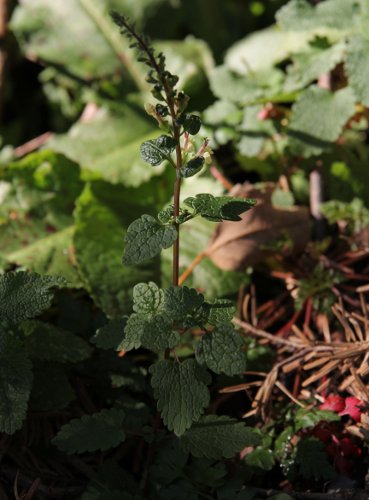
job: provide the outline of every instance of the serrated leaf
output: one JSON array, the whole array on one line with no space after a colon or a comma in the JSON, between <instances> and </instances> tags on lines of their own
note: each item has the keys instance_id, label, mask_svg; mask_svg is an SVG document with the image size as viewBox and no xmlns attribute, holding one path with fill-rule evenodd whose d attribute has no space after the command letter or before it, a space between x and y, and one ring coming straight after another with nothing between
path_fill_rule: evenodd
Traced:
<instances>
[{"instance_id":1,"label":"serrated leaf","mask_svg":"<svg viewBox=\"0 0 369 500\"><path fill-rule=\"evenodd\" d=\"M26 416L28 401L32 385L32 365L20 341L14 337L0 332L0 433L12 434L21 428L23 421Z\"/></svg>"},{"instance_id":2,"label":"serrated leaf","mask_svg":"<svg viewBox=\"0 0 369 500\"><path fill-rule=\"evenodd\" d=\"M230 322L235 314L236 308L233 303L228 300L224 299L216 299L214 302L205 304L209 307L209 315L207 319L207 322L212 325L219 325L225 323Z\"/></svg>"},{"instance_id":3,"label":"serrated leaf","mask_svg":"<svg viewBox=\"0 0 369 500\"><path fill-rule=\"evenodd\" d=\"M62 277L42 276L35 273L19 272L10 272L0 276L0 316L1 320L15 323L19 323L23 320L37 316L49 307L53 298L55 289L66 285L66 281Z\"/></svg>"},{"instance_id":4,"label":"serrated leaf","mask_svg":"<svg viewBox=\"0 0 369 500\"><path fill-rule=\"evenodd\" d=\"M296 422L295 427L296 431L307 428L313 427L322 421L332 422L333 421L340 421L340 416L336 413L332 411L312 409L311 410L299 409L296 414Z\"/></svg>"},{"instance_id":5,"label":"serrated leaf","mask_svg":"<svg viewBox=\"0 0 369 500\"><path fill-rule=\"evenodd\" d=\"M240 335L236 332L231 324L224 324L214 328L214 330L203 335L200 340L196 349L196 359L201 364L206 364L207 367L216 373L224 373L230 376L241 373L246 369L246 362L244 353L240 351L243 341Z\"/></svg>"},{"instance_id":6,"label":"serrated leaf","mask_svg":"<svg viewBox=\"0 0 369 500\"><path fill-rule=\"evenodd\" d=\"M221 416L209 415L203 417L182 435L180 439L180 443L183 449L198 457L205 457L211 459L230 458L247 446L256 446L259 442L258 437L250 427L246 427L244 423L231 418L227 416Z\"/></svg>"},{"instance_id":7,"label":"serrated leaf","mask_svg":"<svg viewBox=\"0 0 369 500\"><path fill-rule=\"evenodd\" d=\"M355 98L350 88L345 88L334 93L317 86L311 86L301 94L298 100L293 106L288 133L291 137L291 148L294 153L309 156L320 153L331 146L331 143L337 140L342 132L342 128L355 113Z\"/></svg>"},{"instance_id":8,"label":"serrated leaf","mask_svg":"<svg viewBox=\"0 0 369 500\"><path fill-rule=\"evenodd\" d=\"M121 318L117 319L113 319L107 324L97 330L94 336L90 339L98 348L103 349L117 349L121 342L124 334L124 330L126 326L127 318Z\"/></svg>"},{"instance_id":9,"label":"serrated leaf","mask_svg":"<svg viewBox=\"0 0 369 500\"><path fill-rule=\"evenodd\" d=\"M196 289L185 286L177 287L171 286L164 290L164 310L168 317L178 321L184 320L185 317L201 306L204 301L204 296L200 293L198 293Z\"/></svg>"},{"instance_id":10,"label":"serrated leaf","mask_svg":"<svg viewBox=\"0 0 369 500\"><path fill-rule=\"evenodd\" d=\"M160 309L163 304L164 298L164 293L153 281L148 283L139 283L134 287L133 292L133 310L136 312L148 315L154 314Z\"/></svg>"},{"instance_id":11,"label":"serrated leaf","mask_svg":"<svg viewBox=\"0 0 369 500\"><path fill-rule=\"evenodd\" d=\"M157 405L165 425L178 436L182 435L193 423L199 419L210 399L209 392L206 386L210 384L211 380L209 373L192 359L187 359L181 363L167 360L158 362L152 365L149 370L152 375L151 383L154 391L154 396L158 401Z\"/></svg>"},{"instance_id":12,"label":"serrated leaf","mask_svg":"<svg viewBox=\"0 0 369 500\"><path fill-rule=\"evenodd\" d=\"M124 411L112 408L113 409L105 409L92 415L85 415L79 419L73 419L67 424L63 425L59 432L52 441L59 449L69 454L78 453L91 452L99 450L103 451L115 447L125 440L125 434L122 428L122 425L125 415Z\"/></svg>"},{"instance_id":13,"label":"serrated leaf","mask_svg":"<svg viewBox=\"0 0 369 500\"><path fill-rule=\"evenodd\" d=\"M91 356L92 349L87 342L75 334L52 325L39 321L28 321L22 325L25 334L24 345L30 357L35 359L46 360L64 363L69 362L73 363L85 360Z\"/></svg>"},{"instance_id":14,"label":"serrated leaf","mask_svg":"<svg viewBox=\"0 0 369 500\"><path fill-rule=\"evenodd\" d=\"M146 141L141 144L140 151L141 156L143 160L153 166L157 166L169 158L171 153L174 151L176 144L175 140L171 137L166 135L162 135L158 137L158 138Z\"/></svg>"},{"instance_id":15,"label":"serrated leaf","mask_svg":"<svg viewBox=\"0 0 369 500\"><path fill-rule=\"evenodd\" d=\"M255 200L251 199L237 198L225 196L214 197L212 194L199 194L194 197L187 198L183 201L186 205L194 209L195 213L200 215L206 219L215 222L219 222L223 220L233 221L237 221L241 220L240 215L250 209L255 205Z\"/></svg>"},{"instance_id":16,"label":"serrated leaf","mask_svg":"<svg viewBox=\"0 0 369 500\"><path fill-rule=\"evenodd\" d=\"M173 225L165 226L158 223L155 218L149 215L145 214L131 224L128 228L125 240L125 250L123 259L123 263L127 265L141 263L154 257L160 253L162 249L168 248L173 244L177 237L177 230Z\"/></svg>"},{"instance_id":17,"label":"serrated leaf","mask_svg":"<svg viewBox=\"0 0 369 500\"><path fill-rule=\"evenodd\" d=\"M308 437L300 440L297 446L297 450L295 459L295 463L299 466L299 471L302 476L307 479L324 479L326 480L333 479L336 475L332 466L329 462L327 454L323 443L316 438Z\"/></svg>"},{"instance_id":18,"label":"serrated leaf","mask_svg":"<svg viewBox=\"0 0 369 500\"><path fill-rule=\"evenodd\" d=\"M117 350L123 349L127 351L134 349L138 349L141 345L141 339L144 333L147 326L147 318L145 315L134 313L129 317L124 330L124 334L123 339L119 345L118 344Z\"/></svg>"},{"instance_id":19,"label":"serrated leaf","mask_svg":"<svg viewBox=\"0 0 369 500\"><path fill-rule=\"evenodd\" d=\"M204 164L204 157L200 156L192 159L185 164L180 170L180 176L184 178L188 178L193 176L199 172L202 168Z\"/></svg>"},{"instance_id":20,"label":"serrated leaf","mask_svg":"<svg viewBox=\"0 0 369 500\"><path fill-rule=\"evenodd\" d=\"M352 87L358 100L365 106L369 106L369 90L368 86L369 72L369 40L360 35L356 35L351 38L348 45L345 67L350 86Z\"/></svg>"}]
</instances>

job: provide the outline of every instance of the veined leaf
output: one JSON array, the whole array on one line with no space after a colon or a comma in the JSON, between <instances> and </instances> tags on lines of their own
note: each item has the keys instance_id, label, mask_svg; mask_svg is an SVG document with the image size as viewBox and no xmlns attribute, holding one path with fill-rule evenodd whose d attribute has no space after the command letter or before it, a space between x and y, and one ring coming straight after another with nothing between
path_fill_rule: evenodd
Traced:
<instances>
[{"instance_id":1,"label":"veined leaf","mask_svg":"<svg viewBox=\"0 0 369 500\"><path fill-rule=\"evenodd\" d=\"M180 363L173 361L160 361L152 365L149 370L152 375L151 383L154 391L154 395L158 402L158 408L162 416L164 424L178 436L182 435L191 426L193 422L198 420L204 409L209 404L209 392L206 386L210 383L211 379L209 373L192 359L188 359Z\"/></svg>"},{"instance_id":2,"label":"veined leaf","mask_svg":"<svg viewBox=\"0 0 369 500\"><path fill-rule=\"evenodd\" d=\"M103 451L116 446L125 440L125 434L122 428L125 414L122 410L113 408L108 410L106 409L92 415L85 415L79 419L74 419L64 425L53 440L53 444L63 451L70 454L77 453L91 452L99 450Z\"/></svg>"},{"instance_id":3,"label":"veined leaf","mask_svg":"<svg viewBox=\"0 0 369 500\"><path fill-rule=\"evenodd\" d=\"M155 314L163 306L164 298L164 291L160 289L153 281L148 283L139 283L134 287L133 292L133 299L134 303L133 307L133 311L147 315Z\"/></svg>"},{"instance_id":4,"label":"veined leaf","mask_svg":"<svg viewBox=\"0 0 369 500\"><path fill-rule=\"evenodd\" d=\"M368 86L369 72L369 40L360 35L356 35L351 38L348 45L345 67L349 82L354 91L356 96L363 105L369 106L369 90Z\"/></svg>"},{"instance_id":5,"label":"veined leaf","mask_svg":"<svg viewBox=\"0 0 369 500\"><path fill-rule=\"evenodd\" d=\"M173 320L183 321L187 315L192 313L196 309L201 306L204 301L204 296L193 288L189 288L186 286L177 287L171 286L164 290L164 310L166 315Z\"/></svg>"},{"instance_id":6,"label":"veined leaf","mask_svg":"<svg viewBox=\"0 0 369 500\"><path fill-rule=\"evenodd\" d=\"M124 334L124 330L127 322L127 318L121 318L117 319L114 319L102 327L98 329L95 335L90 339L98 348L103 349L117 349L122 340Z\"/></svg>"},{"instance_id":7,"label":"veined leaf","mask_svg":"<svg viewBox=\"0 0 369 500\"><path fill-rule=\"evenodd\" d=\"M186 163L180 170L180 176L184 178L188 178L193 176L199 172L202 168L204 164L204 157L200 156L194 158Z\"/></svg>"},{"instance_id":8,"label":"veined leaf","mask_svg":"<svg viewBox=\"0 0 369 500\"><path fill-rule=\"evenodd\" d=\"M161 250L169 247L173 244L177 237L177 229L172 225L166 226L159 224L155 218L150 215L145 214L131 224L128 229L125 239L125 250L123 259L123 263L127 265L137 264L143 262L152 258L159 254Z\"/></svg>"},{"instance_id":9,"label":"veined leaf","mask_svg":"<svg viewBox=\"0 0 369 500\"><path fill-rule=\"evenodd\" d=\"M248 199L223 196L215 197L210 194L199 194L195 197L191 197L184 200L184 203L188 206L194 209L195 213L200 215L208 220L215 222L219 222L223 220L233 221L237 221L241 220L240 215L254 206L256 202L252 199Z\"/></svg>"},{"instance_id":10,"label":"veined leaf","mask_svg":"<svg viewBox=\"0 0 369 500\"><path fill-rule=\"evenodd\" d=\"M35 317L48 308L51 304L55 289L66 285L65 281L62 277L41 276L35 273L30 273L22 272L10 272L0 276L0 318L2 320L14 323L19 323L26 319Z\"/></svg>"},{"instance_id":11,"label":"veined leaf","mask_svg":"<svg viewBox=\"0 0 369 500\"><path fill-rule=\"evenodd\" d=\"M180 441L181 446L187 451L197 457L205 457L211 459L230 458L247 446L254 446L259 443L259 439L256 433L250 427L246 427L244 423L226 416L209 415L202 418L197 422L181 436Z\"/></svg>"},{"instance_id":12,"label":"veined leaf","mask_svg":"<svg viewBox=\"0 0 369 500\"><path fill-rule=\"evenodd\" d=\"M246 369L246 362L244 353L240 351L243 341L239 334L236 332L231 324L223 324L214 328L214 330L203 335L200 340L196 350L196 359L201 364L206 364L207 367L216 373L224 373L230 376L241 373Z\"/></svg>"},{"instance_id":13,"label":"veined leaf","mask_svg":"<svg viewBox=\"0 0 369 500\"><path fill-rule=\"evenodd\" d=\"M171 153L174 151L176 144L175 140L171 137L166 135L162 135L155 139L149 140L142 143L140 149L141 156L144 161L154 166L158 166L164 161L169 159Z\"/></svg>"}]
</instances>

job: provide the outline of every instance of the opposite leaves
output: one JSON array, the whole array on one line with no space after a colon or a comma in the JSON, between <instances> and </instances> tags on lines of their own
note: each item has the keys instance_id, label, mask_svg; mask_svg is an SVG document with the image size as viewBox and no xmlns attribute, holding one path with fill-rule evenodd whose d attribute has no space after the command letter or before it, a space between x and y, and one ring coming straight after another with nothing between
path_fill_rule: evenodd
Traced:
<instances>
[{"instance_id":1,"label":"opposite leaves","mask_svg":"<svg viewBox=\"0 0 369 500\"><path fill-rule=\"evenodd\" d=\"M256 204L256 200L224 196L216 197L210 194L199 194L195 197L191 197L184 200L185 204L193 209L194 209L195 215L200 215L206 219L215 222L219 222L223 220L233 221L237 221L241 220L240 215L250 209Z\"/></svg>"},{"instance_id":2,"label":"opposite leaves","mask_svg":"<svg viewBox=\"0 0 369 500\"><path fill-rule=\"evenodd\" d=\"M167 226L159 224L155 218L150 215L145 214L131 224L128 228L125 240L125 250L123 258L123 263L127 265L137 264L143 262L152 258L159 254L162 250L168 248L173 244L177 237L177 231L175 227L171 225Z\"/></svg>"},{"instance_id":3,"label":"opposite leaves","mask_svg":"<svg viewBox=\"0 0 369 500\"><path fill-rule=\"evenodd\" d=\"M165 425L178 436L182 435L187 429L191 427L192 423L198 420L204 409L210 402L209 392L206 386L210 384L211 380L209 373L192 359L188 359L181 363L167 360L158 362L151 366L149 370L152 375L151 383L154 391L154 396L158 401L157 405Z\"/></svg>"}]
</instances>

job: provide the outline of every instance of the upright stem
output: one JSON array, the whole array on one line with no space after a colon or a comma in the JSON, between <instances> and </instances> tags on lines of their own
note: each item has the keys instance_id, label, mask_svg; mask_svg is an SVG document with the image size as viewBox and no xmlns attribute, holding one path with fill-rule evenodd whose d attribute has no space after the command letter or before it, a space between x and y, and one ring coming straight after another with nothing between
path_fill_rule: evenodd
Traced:
<instances>
[{"instance_id":1,"label":"upright stem","mask_svg":"<svg viewBox=\"0 0 369 500\"><path fill-rule=\"evenodd\" d=\"M174 185L174 217L179 217L180 199L180 191L181 183L180 170L182 166L182 157L180 144L179 139L178 128L175 132L177 137L175 137L177 143L176 146L176 177ZM177 231L177 238L174 243L173 248L173 261L172 282L173 286L178 286L179 282L179 235L180 225L175 223L175 227Z\"/></svg>"}]
</instances>

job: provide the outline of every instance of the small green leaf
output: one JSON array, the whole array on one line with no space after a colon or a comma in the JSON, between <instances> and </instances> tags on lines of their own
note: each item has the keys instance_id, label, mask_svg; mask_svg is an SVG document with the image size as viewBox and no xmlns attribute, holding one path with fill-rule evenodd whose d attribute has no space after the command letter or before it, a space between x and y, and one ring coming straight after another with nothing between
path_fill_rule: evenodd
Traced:
<instances>
[{"instance_id":1,"label":"small green leaf","mask_svg":"<svg viewBox=\"0 0 369 500\"><path fill-rule=\"evenodd\" d=\"M202 168L204 164L204 160L205 161L203 156L199 156L192 159L185 164L180 170L180 176L184 178L188 178L193 176L199 172Z\"/></svg>"},{"instance_id":2,"label":"small green leaf","mask_svg":"<svg viewBox=\"0 0 369 500\"><path fill-rule=\"evenodd\" d=\"M179 321L184 320L184 318L203 304L204 300L204 296L193 288L188 288L187 286L177 287L172 286L164 290L164 309L169 318Z\"/></svg>"},{"instance_id":3,"label":"small green leaf","mask_svg":"<svg viewBox=\"0 0 369 500\"><path fill-rule=\"evenodd\" d=\"M340 420L340 416L336 413L332 411L324 410L318 410L316 409L306 410L302 408L297 411L296 416L296 422L295 427L296 431L308 428L313 427L322 421L331 422Z\"/></svg>"},{"instance_id":4,"label":"small green leaf","mask_svg":"<svg viewBox=\"0 0 369 500\"><path fill-rule=\"evenodd\" d=\"M266 449L260 446L257 447L257 448L246 455L245 460L248 465L254 466L266 471L270 471L274 467L275 461L272 451L270 449Z\"/></svg>"},{"instance_id":5,"label":"small green leaf","mask_svg":"<svg viewBox=\"0 0 369 500\"><path fill-rule=\"evenodd\" d=\"M94 336L90 339L98 348L103 349L117 349L122 340L127 322L127 318L121 318L117 319L114 319L102 327L97 330Z\"/></svg>"},{"instance_id":6,"label":"small green leaf","mask_svg":"<svg viewBox=\"0 0 369 500\"><path fill-rule=\"evenodd\" d=\"M223 220L236 221L242 220L239 215L245 212L251 208L256 204L256 200L250 199L238 198L225 196L215 197L210 194L199 194L195 197L191 197L184 200L184 203L188 206L194 209L195 213L200 215L206 219L215 222L219 222Z\"/></svg>"},{"instance_id":7,"label":"small green leaf","mask_svg":"<svg viewBox=\"0 0 369 500\"><path fill-rule=\"evenodd\" d=\"M122 342L118 345L117 350L123 350L128 351L134 349L138 349L141 345L141 339L145 331L147 324L147 319L145 315L134 313L129 318L126 325Z\"/></svg>"},{"instance_id":8,"label":"small green leaf","mask_svg":"<svg viewBox=\"0 0 369 500\"><path fill-rule=\"evenodd\" d=\"M122 428L122 424L126 414L121 410L113 409L105 409L92 415L85 415L79 419L74 419L64 425L52 441L59 449L69 454L78 453L91 452L99 450L103 451L116 446L125 440L125 434Z\"/></svg>"},{"instance_id":9,"label":"small green leaf","mask_svg":"<svg viewBox=\"0 0 369 500\"><path fill-rule=\"evenodd\" d=\"M169 158L176 145L175 139L169 136L163 135L155 139L154 139L143 142L140 148L140 151L142 159L153 166L157 166Z\"/></svg>"},{"instance_id":10,"label":"small green leaf","mask_svg":"<svg viewBox=\"0 0 369 500\"><path fill-rule=\"evenodd\" d=\"M236 310L235 306L231 301L224 299L217 299L212 303L208 303L204 304L209 308L209 315L207 319L208 323L215 326L221 324L230 322L235 314Z\"/></svg>"},{"instance_id":11,"label":"small green leaf","mask_svg":"<svg viewBox=\"0 0 369 500\"><path fill-rule=\"evenodd\" d=\"M227 416L208 415L203 417L182 435L180 439L180 443L184 450L189 452L197 457L205 457L211 459L230 458L247 446L256 446L259 442L259 438L250 427L246 427L244 423L231 418Z\"/></svg>"},{"instance_id":12,"label":"small green leaf","mask_svg":"<svg viewBox=\"0 0 369 500\"><path fill-rule=\"evenodd\" d=\"M239 334L236 332L231 324L224 324L214 328L212 332L204 334L198 344L196 351L196 359L201 364L206 364L208 368L217 373L224 373L230 376L241 373L246 369L246 363L244 353L240 351L240 347L243 345L243 341Z\"/></svg>"},{"instance_id":13,"label":"small green leaf","mask_svg":"<svg viewBox=\"0 0 369 500\"><path fill-rule=\"evenodd\" d=\"M174 361L167 360L158 362L152 365L149 370L152 375L151 383L154 391L154 396L158 401L157 405L165 425L178 436L182 435L187 429L191 427L192 423L198 420L204 409L208 405L210 397L209 392L206 386L211 382L211 378L208 372L193 359L187 359L181 363Z\"/></svg>"},{"instance_id":14,"label":"small green leaf","mask_svg":"<svg viewBox=\"0 0 369 500\"><path fill-rule=\"evenodd\" d=\"M29 318L35 317L48 308L51 304L52 299L54 295L54 289L66 285L66 281L61 277L41 276L35 273L19 272L10 272L0 276L0 316L1 320L17 323Z\"/></svg>"},{"instance_id":15,"label":"small green leaf","mask_svg":"<svg viewBox=\"0 0 369 500\"><path fill-rule=\"evenodd\" d=\"M199 131L201 127L201 119L196 115L191 115L187 114L184 116L183 123L183 127L185 131L192 135L196 135Z\"/></svg>"},{"instance_id":16,"label":"small green leaf","mask_svg":"<svg viewBox=\"0 0 369 500\"><path fill-rule=\"evenodd\" d=\"M133 310L136 312L148 315L155 314L159 310L163 303L164 299L164 293L153 281L148 283L140 283L136 285L133 290L133 302L134 300Z\"/></svg>"},{"instance_id":17,"label":"small green leaf","mask_svg":"<svg viewBox=\"0 0 369 500\"><path fill-rule=\"evenodd\" d=\"M143 214L140 218L135 220L128 228L125 240L125 250L123 260L123 264L130 265L140 263L155 257L163 249L168 248L173 244L177 237L177 229L173 226L164 226L160 224L151 215Z\"/></svg>"},{"instance_id":18,"label":"small green leaf","mask_svg":"<svg viewBox=\"0 0 369 500\"><path fill-rule=\"evenodd\" d=\"M0 433L11 434L20 429L27 412L27 407L33 379L31 363L20 341L14 337L0 332Z\"/></svg>"}]
</instances>

